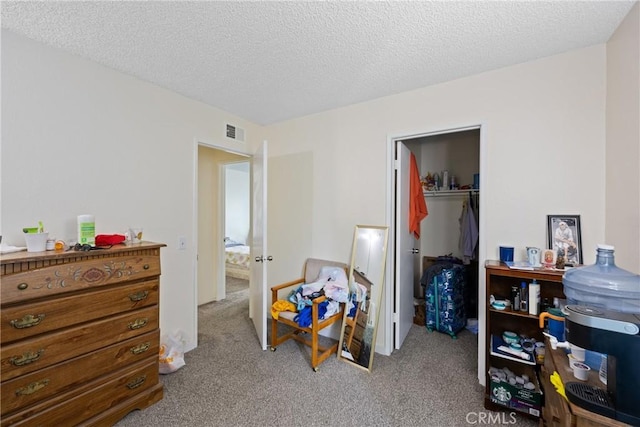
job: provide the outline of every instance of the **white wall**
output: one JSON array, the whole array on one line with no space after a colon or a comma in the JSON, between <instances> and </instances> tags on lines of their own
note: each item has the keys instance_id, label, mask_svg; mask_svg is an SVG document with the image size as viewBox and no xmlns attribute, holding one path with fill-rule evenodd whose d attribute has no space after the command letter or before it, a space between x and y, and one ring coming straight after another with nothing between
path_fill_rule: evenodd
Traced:
<instances>
[{"instance_id":1,"label":"white wall","mask_svg":"<svg viewBox=\"0 0 640 427\"><path fill-rule=\"evenodd\" d=\"M216 272L216 263L220 244L215 245L213 241L217 236L220 217L218 206L218 199L220 192L221 181L218 161L216 157L217 151L206 146L198 145L198 163L197 184L198 188L197 207L197 218L198 229L197 250L198 258L196 275L197 289L197 304L201 305L218 299L218 276Z\"/></svg>"},{"instance_id":2,"label":"white wall","mask_svg":"<svg viewBox=\"0 0 640 427\"><path fill-rule=\"evenodd\" d=\"M607 129L606 164L606 243L616 246L616 265L640 275L640 3L637 2L607 43L607 106L606 125Z\"/></svg>"},{"instance_id":3,"label":"white wall","mask_svg":"<svg viewBox=\"0 0 640 427\"><path fill-rule=\"evenodd\" d=\"M309 256L347 263L349 257L346 253L330 253L314 248L318 239L312 226L318 219L335 210L339 210L340 206L334 206L330 195L325 197L324 206L314 209L314 193L317 182L316 176L318 172L314 168L313 151L307 150L295 154L281 155L271 153L271 145L278 145L273 141L269 141L268 176L268 200L267 215L269 232L267 237L268 253L274 260L268 263L269 283L277 284L303 277L304 262ZM342 239L342 235L331 231L335 238ZM353 235L353 228L349 232L350 240ZM277 196L272 199L272 191Z\"/></svg>"},{"instance_id":4,"label":"white wall","mask_svg":"<svg viewBox=\"0 0 640 427\"><path fill-rule=\"evenodd\" d=\"M76 215L84 213L95 214L97 233L122 233L128 225L144 227L145 240L167 243L161 251L161 326L163 334L182 329L189 337L188 350L195 345L196 294L194 283L194 203L195 137L205 138L235 151L247 152L245 145L224 138L225 124L230 123L245 128L249 143L256 137L258 127L242 119L86 60L2 30L2 89L1 230L4 243L23 245L22 226L42 220L49 231L58 238L69 239L75 235ZM177 249L178 236L187 236L187 250Z\"/></svg>"},{"instance_id":5,"label":"white wall","mask_svg":"<svg viewBox=\"0 0 640 427\"><path fill-rule=\"evenodd\" d=\"M604 236L605 66L605 45L599 45L446 83L269 126L265 129L272 157L312 151L314 174L312 200L313 220L306 221L314 239L309 256L326 256L347 260L351 245L352 229L355 224L387 225L387 153L389 136L414 134L482 123L486 144L486 170L482 171L482 202L485 207L485 247L480 250L487 258L498 259L498 244L508 241L519 248L546 245L546 215L551 214L581 214L583 248L592 249ZM289 194L290 188L285 185L277 188L270 187L269 203L284 205L279 201ZM383 321L378 338L388 347L392 340L389 323ZM281 222L301 220L294 209L280 211ZM483 328L480 335L479 358L484 359ZM585 250L585 262L592 263L595 258L593 251ZM484 278L481 274L480 301L484 300ZM481 306L479 324L484 323L484 310ZM484 367L480 366L479 377L484 377ZM289 248L289 254L294 257L296 248ZM275 238L270 227L269 238Z\"/></svg>"}]
</instances>

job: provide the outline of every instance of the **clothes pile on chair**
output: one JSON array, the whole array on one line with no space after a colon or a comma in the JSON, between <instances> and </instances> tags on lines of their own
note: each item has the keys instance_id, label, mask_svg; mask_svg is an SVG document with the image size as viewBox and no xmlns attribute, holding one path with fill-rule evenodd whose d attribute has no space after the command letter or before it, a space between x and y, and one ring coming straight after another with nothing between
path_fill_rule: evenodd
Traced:
<instances>
[{"instance_id":1,"label":"clothes pile on chair","mask_svg":"<svg viewBox=\"0 0 640 427\"><path fill-rule=\"evenodd\" d=\"M277 318L280 311L298 312L294 319L300 326L307 327L311 325L312 321L312 310L313 300L324 295L327 298L318 305L319 315L320 319L325 319L334 315L340 311L340 303L345 303L349 300L348 289L348 282L346 274L343 268L332 266L325 266L320 269L320 272L315 282L309 283L305 283L289 293L286 300L279 300L273 303L272 308L272 316Z\"/></svg>"},{"instance_id":2,"label":"clothes pile on chair","mask_svg":"<svg viewBox=\"0 0 640 427\"><path fill-rule=\"evenodd\" d=\"M319 364L332 354L337 353L338 341L331 339L333 343L329 345L320 345L319 340L320 332L341 320L348 297L347 265L340 262L308 258L305 263L303 277L280 284L271 287L272 301L271 351L275 351L278 345L292 339L297 341L311 348L311 366L316 372ZM278 324L286 326L285 331L279 331ZM286 299L280 298L279 293L285 294L288 290Z\"/></svg>"}]
</instances>

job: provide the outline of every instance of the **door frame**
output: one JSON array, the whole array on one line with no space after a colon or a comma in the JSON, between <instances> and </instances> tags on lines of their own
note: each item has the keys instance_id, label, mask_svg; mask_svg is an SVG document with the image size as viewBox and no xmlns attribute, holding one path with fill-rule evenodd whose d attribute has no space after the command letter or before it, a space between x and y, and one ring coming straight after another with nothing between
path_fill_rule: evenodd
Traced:
<instances>
[{"instance_id":1,"label":"door frame","mask_svg":"<svg viewBox=\"0 0 640 427\"><path fill-rule=\"evenodd\" d=\"M389 233L389 244L386 270L385 283L390 284L385 288L390 291L385 293L384 307L385 317L383 324L385 340L381 349L382 353L388 355L392 353L395 344L395 330L394 321L400 317L394 312L394 302L396 289L395 278L395 248L397 241L395 226L395 205L396 189L395 174L396 162L395 158L396 142L406 140L458 132L480 128L479 160L480 187L486 200L487 188L486 184L487 180L487 123L481 120L474 122L462 124L455 126L436 126L419 131L391 134L387 135L387 177L386 212L387 222L390 226ZM486 308L484 303L486 296L484 265L486 258L486 209L487 203L480 203L479 222L478 261L478 367L477 377L480 383L484 384L485 374L485 325Z\"/></svg>"},{"instance_id":2,"label":"door frame","mask_svg":"<svg viewBox=\"0 0 640 427\"><path fill-rule=\"evenodd\" d=\"M247 161L251 161L253 157L247 146L246 151L231 148L225 145L214 142L206 138L200 138L196 137L193 141L193 165L192 188L193 209L191 237L192 247L191 265L193 277L193 306L194 308L192 318L194 334L194 341L196 348L198 345L198 251L199 240L198 219L199 214L198 209L198 177L199 172L198 163L199 159L198 150L199 146L231 153L241 156L246 157ZM216 227L220 233L221 227L220 220ZM220 202L215 209L220 210Z\"/></svg>"}]
</instances>

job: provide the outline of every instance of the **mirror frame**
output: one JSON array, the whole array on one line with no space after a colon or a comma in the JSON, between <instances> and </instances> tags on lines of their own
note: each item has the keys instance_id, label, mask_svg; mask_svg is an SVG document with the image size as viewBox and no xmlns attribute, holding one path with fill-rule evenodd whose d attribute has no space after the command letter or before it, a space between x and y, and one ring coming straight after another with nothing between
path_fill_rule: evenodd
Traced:
<instances>
[{"instance_id":1,"label":"mirror frame","mask_svg":"<svg viewBox=\"0 0 640 427\"><path fill-rule=\"evenodd\" d=\"M389 226L384 226L356 225L354 232L351 259L348 278L349 282L349 295L351 299L352 289L355 279L354 271L359 276L370 283L370 290L373 286L375 293L370 291L369 306L370 308L372 301L375 305L376 309L373 315L373 330L371 336L369 364L363 365L347 357L343 356L343 346L345 343L345 333L348 322L348 309L345 307L341 329L337 356L340 360L371 372L375 349L376 339L380 315L382 298L384 287L386 260L388 242ZM371 230L379 230L383 233L382 244L382 250L379 268L379 275L376 271L376 277L369 275L363 274L356 269L356 264L358 252L358 241L363 230ZM370 256L371 247L370 246L368 256Z\"/></svg>"}]
</instances>

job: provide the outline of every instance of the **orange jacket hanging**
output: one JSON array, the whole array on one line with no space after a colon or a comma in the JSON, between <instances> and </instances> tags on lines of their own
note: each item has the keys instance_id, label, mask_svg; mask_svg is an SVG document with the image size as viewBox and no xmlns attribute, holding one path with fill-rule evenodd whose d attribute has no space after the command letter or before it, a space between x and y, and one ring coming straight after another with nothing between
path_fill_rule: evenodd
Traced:
<instances>
[{"instance_id":1,"label":"orange jacket hanging","mask_svg":"<svg viewBox=\"0 0 640 427\"><path fill-rule=\"evenodd\" d=\"M416 239L420 239L420 223L428 214L427 206L423 192L416 160L414 154L411 152L410 160L410 164L409 213L409 231L414 234Z\"/></svg>"}]
</instances>

